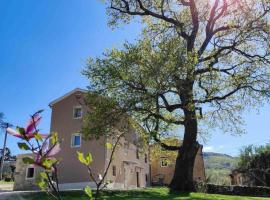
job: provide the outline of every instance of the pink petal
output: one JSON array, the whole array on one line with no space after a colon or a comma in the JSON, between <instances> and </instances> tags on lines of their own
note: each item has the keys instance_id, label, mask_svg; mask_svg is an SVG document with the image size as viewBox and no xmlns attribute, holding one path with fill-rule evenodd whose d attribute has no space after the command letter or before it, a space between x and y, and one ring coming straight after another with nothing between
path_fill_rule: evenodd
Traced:
<instances>
[{"instance_id":1,"label":"pink petal","mask_svg":"<svg viewBox=\"0 0 270 200\"><path fill-rule=\"evenodd\" d=\"M25 134L25 135L27 139L31 139L35 137L36 136L32 133L27 133L29 134Z\"/></svg>"},{"instance_id":2,"label":"pink petal","mask_svg":"<svg viewBox=\"0 0 270 200\"><path fill-rule=\"evenodd\" d=\"M41 149L42 147L42 153L45 153L48 148L49 144L48 142L45 142L43 143Z\"/></svg>"},{"instance_id":3,"label":"pink petal","mask_svg":"<svg viewBox=\"0 0 270 200\"><path fill-rule=\"evenodd\" d=\"M60 149L60 144L56 144L54 147L47 152L46 156L49 157L53 156L60 152L61 148Z\"/></svg>"},{"instance_id":4,"label":"pink petal","mask_svg":"<svg viewBox=\"0 0 270 200\"><path fill-rule=\"evenodd\" d=\"M52 165L51 170L53 173L56 173L57 169L54 165L53 167Z\"/></svg>"},{"instance_id":5,"label":"pink petal","mask_svg":"<svg viewBox=\"0 0 270 200\"><path fill-rule=\"evenodd\" d=\"M19 133L13 129L9 128L7 128L6 131L11 135L19 138L23 138L23 136Z\"/></svg>"},{"instance_id":6,"label":"pink petal","mask_svg":"<svg viewBox=\"0 0 270 200\"><path fill-rule=\"evenodd\" d=\"M35 163L39 164L41 160L41 157L37 152L36 157Z\"/></svg>"},{"instance_id":7,"label":"pink petal","mask_svg":"<svg viewBox=\"0 0 270 200\"><path fill-rule=\"evenodd\" d=\"M28 123L25 129L26 134L30 133L30 132L34 131L35 128L39 123L41 119L42 118L38 115L37 115L33 117L33 119L31 118Z\"/></svg>"}]
</instances>

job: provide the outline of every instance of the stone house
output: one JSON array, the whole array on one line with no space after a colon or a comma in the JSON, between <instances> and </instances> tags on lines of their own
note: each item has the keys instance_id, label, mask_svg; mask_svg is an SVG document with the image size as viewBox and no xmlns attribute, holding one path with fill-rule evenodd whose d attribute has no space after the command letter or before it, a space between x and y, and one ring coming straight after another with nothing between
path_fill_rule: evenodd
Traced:
<instances>
[{"instance_id":1,"label":"stone house","mask_svg":"<svg viewBox=\"0 0 270 200\"><path fill-rule=\"evenodd\" d=\"M43 171L42 170L42 169L33 165L29 165L24 163L23 160L24 157L28 157L33 158L33 154L19 154L21 155L17 155L16 165L14 177L14 190L34 190L38 189L38 187L36 183L39 181L39 177L38 174Z\"/></svg>"},{"instance_id":2,"label":"stone house","mask_svg":"<svg viewBox=\"0 0 270 200\"><path fill-rule=\"evenodd\" d=\"M55 156L61 160L58 166L58 177L60 189L81 189L89 185L90 187L94 188L95 186L93 180L89 180L89 176L87 170L77 159L77 151L85 153L91 152L93 159L92 167L97 179L98 175L103 173L108 164L111 151L105 147L107 142L109 139L104 137L98 140L87 141L82 139L81 130L83 119L87 109L82 100L86 92L87 91L77 88L55 100L48 105L52 108L51 121L51 132L57 132L61 141L61 151ZM141 153L142 149L137 145L138 135L134 129L130 128L121 141L122 145L116 150L115 155L105 180L113 182L107 187L117 189L127 189L145 187L150 186L150 172L149 151L147 146L143 154ZM16 166L14 190L31 190L37 188L36 184L38 179L39 171L38 167L25 165L22 161L22 158L26 155L19 155L17 161Z\"/></svg>"},{"instance_id":3,"label":"stone house","mask_svg":"<svg viewBox=\"0 0 270 200\"><path fill-rule=\"evenodd\" d=\"M157 156L151 157L151 181L153 185L169 185L172 180L174 174L175 168L175 164L177 153L172 154L167 151L163 150L161 150L161 151ZM204 163L202 151L202 145L199 149L195 159L195 162L193 171L194 181L205 181L206 179ZM153 146L151 146L150 149L151 155L154 153ZM178 140L177 143L178 143L182 142Z\"/></svg>"},{"instance_id":4,"label":"stone house","mask_svg":"<svg viewBox=\"0 0 270 200\"><path fill-rule=\"evenodd\" d=\"M231 185L242 186L254 186L254 179L244 170L239 169L235 169L234 171L233 169L230 175L231 181Z\"/></svg>"}]
</instances>

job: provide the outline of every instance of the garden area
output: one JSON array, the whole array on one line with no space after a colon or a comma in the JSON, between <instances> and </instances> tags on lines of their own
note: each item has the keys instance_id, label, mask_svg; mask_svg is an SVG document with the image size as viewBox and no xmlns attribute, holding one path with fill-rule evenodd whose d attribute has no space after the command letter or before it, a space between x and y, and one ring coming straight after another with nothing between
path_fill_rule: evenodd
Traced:
<instances>
[{"instance_id":1,"label":"garden area","mask_svg":"<svg viewBox=\"0 0 270 200\"><path fill-rule=\"evenodd\" d=\"M120 200L161 200L159 199L166 200L270 200L270 198L246 197L240 196L218 195L213 194L195 193L181 193L171 192L166 188L151 188L149 189L140 190L124 191L105 191L101 199ZM48 196L44 193L40 194L39 192L34 194L29 194L21 195L15 194L9 197L5 197L5 200L18 200L23 198L29 200L33 200L37 199L42 200L47 200ZM88 200L89 198L81 191L71 191L69 192L65 192L62 194L63 200ZM0 198L1 200L1 195Z\"/></svg>"}]
</instances>

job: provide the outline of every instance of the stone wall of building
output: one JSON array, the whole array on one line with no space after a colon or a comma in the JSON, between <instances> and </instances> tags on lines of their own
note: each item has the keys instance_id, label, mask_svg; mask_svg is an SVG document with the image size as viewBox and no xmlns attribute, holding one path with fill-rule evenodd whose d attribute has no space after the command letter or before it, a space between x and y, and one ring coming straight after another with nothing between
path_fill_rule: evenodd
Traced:
<instances>
[{"instance_id":1,"label":"stone wall of building","mask_svg":"<svg viewBox=\"0 0 270 200\"><path fill-rule=\"evenodd\" d=\"M31 165L25 164L22 159L24 158L22 157L32 157L32 155L30 154L23 154L17 156L16 167L14 177L14 188L12 188L16 191L29 190L37 190L39 189L37 185L37 183L39 179L39 175L41 171L41 168ZM34 177L30 179L27 179L27 170L29 167L33 167L34 169Z\"/></svg>"}]
</instances>

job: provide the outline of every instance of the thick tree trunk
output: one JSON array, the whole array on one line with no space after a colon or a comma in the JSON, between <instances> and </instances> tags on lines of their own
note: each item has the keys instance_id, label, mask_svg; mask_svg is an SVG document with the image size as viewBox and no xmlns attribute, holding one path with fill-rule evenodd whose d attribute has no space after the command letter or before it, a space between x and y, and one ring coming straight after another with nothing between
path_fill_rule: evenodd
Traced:
<instances>
[{"instance_id":1,"label":"thick tree trunk","mask_svg":"<svg viewBox=\"0 0 270 200\"><path fill-rule=\"evenodd\" d=\"M195 191L195 187L193 177L193 172L195 159L200 146L197 141L193 139L193 138L197 136L197 122L195 127L195 125L190 125L190 127L186 127L184 140L182 146L178 152L176 163L174 176L170 185L170 188L174 190L188 192Z\"/></svg>"},{"instance_id":2,"label":"thick tree trunk","mask_svg":"<svg viewBox=\"0 0 270 200\"><path fill-rule=\"evenodd\" d=\"M191 84L184 88L188 89L181 92L181 100L185 106L183 110L184 111L185 119L184 125L185 129L183 142L181 147L178 152L178 156L177 156L174 176L170 185L170 188L174 190L188 192L195 191L195 186L193 178L193 172L195 160L198 151L200 146L197 140L198 128L195 105L193 103L192 84Z\"/></svg>"}]
</instances>

